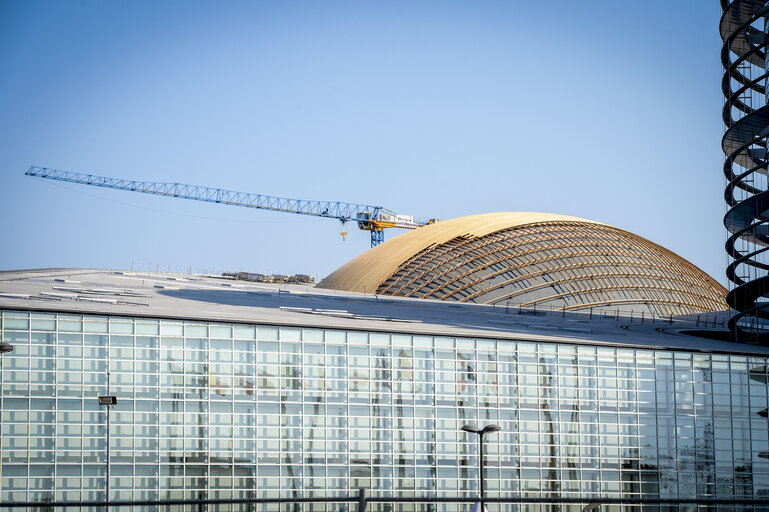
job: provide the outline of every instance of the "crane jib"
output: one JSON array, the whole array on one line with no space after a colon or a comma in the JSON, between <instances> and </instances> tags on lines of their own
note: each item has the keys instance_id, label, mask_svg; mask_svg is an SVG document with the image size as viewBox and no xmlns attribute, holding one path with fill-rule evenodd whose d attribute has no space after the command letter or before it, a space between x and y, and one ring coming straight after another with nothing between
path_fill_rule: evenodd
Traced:
<instances>
[{"instance_id":1,"label":"crane jib","mask_svg":"<svg viewBox=\"0 0 769 512\"><path fill-rule=\"evenodd\" d=\"M430 223L417 220L410 216L397 215L380 206L341 202L293 199L266 195L240 192L217 188L175 183L136 181L32 166L25 173L30 176L73 183L170 197L289 213L337 219L342 222L356 221L360 229L371 231L372 247L383 241L383 229L394 227L412 229Z\"/></svg>"}]
</instances>

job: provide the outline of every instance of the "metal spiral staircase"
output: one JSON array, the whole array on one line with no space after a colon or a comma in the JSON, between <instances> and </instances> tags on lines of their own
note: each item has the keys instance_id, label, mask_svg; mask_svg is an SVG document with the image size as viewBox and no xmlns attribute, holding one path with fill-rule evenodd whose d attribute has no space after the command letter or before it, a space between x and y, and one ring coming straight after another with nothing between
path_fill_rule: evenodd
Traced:
<instances>
[{"instance_id":1,"label":"metal spiral staircase","mask_svg":"<svg viewBox=\"0 0 769 512\"><path fill-rule=\"evenodd\" d=\"M722 140L722 148L726 156L723 169L727 180L725 197L728 207L724 220L728 233L726 248L731 260L727 268L727 276L732 284L726 302L737 311L729 323L734 341L765 345L769 345L769 189L767 177L767 140L769 136L769 105L767 101L767 34L769 10L766 0L721 0L723 12L719 27L723 43L721 58L724 69L722 88L725 99L722 115L726 130Z\"/></svg>"}]
</instances>

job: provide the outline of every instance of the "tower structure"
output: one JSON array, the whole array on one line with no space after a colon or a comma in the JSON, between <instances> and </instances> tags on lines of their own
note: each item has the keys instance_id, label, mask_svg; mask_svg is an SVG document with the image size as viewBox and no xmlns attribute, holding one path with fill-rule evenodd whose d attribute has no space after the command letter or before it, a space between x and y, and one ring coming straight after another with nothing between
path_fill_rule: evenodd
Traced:
<instances>
[{"instance_id":1,"label":"tower structure","mask_svg":"<svg viewBox=\"0 0 769 512\"><path fill-rule=\"evenodd\" d=\"M722 116L726 128L721 145L725 154L724 173L727 179L725 198L728 208L724 220L728 233L726 248L730 261L727 267L727 276L731 283L726 302L736 311L729 323L734 341L769 345L769 231L769 188L767 180L767 140L769 136L769 106L767 100L767 19L769 8L765 0L721 0L723 12L719 27L723 43L721 58L724 69L722 88L725 99Z\"/></svg>"}]
</instances>

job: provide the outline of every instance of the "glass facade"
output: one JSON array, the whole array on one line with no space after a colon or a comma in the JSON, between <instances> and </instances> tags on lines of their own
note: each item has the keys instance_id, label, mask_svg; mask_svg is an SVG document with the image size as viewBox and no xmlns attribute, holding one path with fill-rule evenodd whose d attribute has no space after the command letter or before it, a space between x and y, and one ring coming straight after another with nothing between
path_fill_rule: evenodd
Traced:
<instances>
[{"instance_id":1,"label":"glass facade","mask_svg":"<svg viewBox=\"0 0 769 512\"><path fill-rule=\"evenodd\" d=\"M107 380L119 403L111 410L111 499L133 499L324 496L369 489L369 495L476 495L478 479L477 438L459 430L463 424L500 424L503 430L486 438L486 488L489 496L742 497L769 496L769 429L760 412L767 409L767 358L733 355L484 339L475 339L221 323L3 311L0 338L16 349L0 357L0 501L104 499L106 468L106 415L96 396L106 394Z\"/></svg>"}]
</instances>

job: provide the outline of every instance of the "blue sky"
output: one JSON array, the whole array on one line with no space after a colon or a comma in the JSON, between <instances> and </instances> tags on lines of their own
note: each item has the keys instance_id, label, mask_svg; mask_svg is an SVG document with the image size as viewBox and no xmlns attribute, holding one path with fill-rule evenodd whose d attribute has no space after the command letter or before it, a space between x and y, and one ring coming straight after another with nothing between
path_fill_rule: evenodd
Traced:
<instances>
[{"instance_id":1,"label":"blue sky","mask_svg":"<svg viewBox=\"0 0 769 512\"><path fill-rule=\"evenodd\" d=\"M401 214L442 218L497 211L542 211L586 217L635 232L682 255L724 283L722 135L717 1L591 2L206 2L30 1L0 0L0 215L3 224L0 269L51 267L156 268L176 270L327 274L368 247L368 234L348 225L349 236L342 242L339 222L49 182L22 175L29 165L145 180L181 182L290 197L380 204Z\"/></svg>"}]
</instances>

